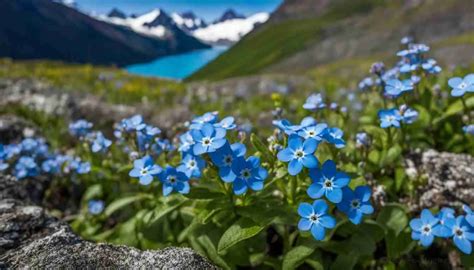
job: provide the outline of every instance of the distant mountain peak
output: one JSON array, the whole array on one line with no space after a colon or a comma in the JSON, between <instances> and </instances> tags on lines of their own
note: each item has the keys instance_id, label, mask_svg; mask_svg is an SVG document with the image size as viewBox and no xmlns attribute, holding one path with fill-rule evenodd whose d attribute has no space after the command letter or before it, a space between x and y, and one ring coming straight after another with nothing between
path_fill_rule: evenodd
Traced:
<instances>
[{"instance_id":1,"label":"distant mountain peak","mask_svg":"<svg viewBox=\"0 0 474 270\"><path fill-rule=\"evenodd\" d=\"M191 11L187 11L179 14L174 12L171 16L177 26L184 30L188 32L192 32L198 29L203 28L207 26L207 23L202 19L198 17Z\"/></svg>"},{"instance_id":2,"label":"distant mountain peak","mask_svg":"<svg viewBox=\"0 0 474 270\"><path fill-rule=\"evenodd\" d=\"M230 8L226 10L220 18L215 21L214 20L214 24L230 20L237 19L243 19L247 18L243 15L238 13L234 10Z\"/></svg>"},{"instance_id":3,"label":"distant mountain peak","mask_svg":"<svg viewBox=\"0 0 474 270\"><path fill-rule=\"evenodd\" d=\"M111 18L115 18L126 19L127 17L125 13L120 10L116 8L114 8L106 15Z\"/></svg>"}]
</instances>

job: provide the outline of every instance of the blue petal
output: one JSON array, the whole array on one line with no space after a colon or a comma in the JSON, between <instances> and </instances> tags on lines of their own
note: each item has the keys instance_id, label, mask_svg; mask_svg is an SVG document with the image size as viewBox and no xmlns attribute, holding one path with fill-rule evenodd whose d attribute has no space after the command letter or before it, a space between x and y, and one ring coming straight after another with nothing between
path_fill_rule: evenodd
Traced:
<instances>
[{"instance_id":1,"label":"blue petal","mask_svg":"<svg viewBox=\"0 0 474 270\"><path fill-rule=\"evenodd\" d=\"M321 182L323 177L322 172L320 169L316 168L312 170L310 170L309 174L310 178L314 181L312 182Z\"/></svg>"},{"instance_id":2,"label":"blue petal","mask_svg":"<svg viewBox=\"0 0 474 270\"><path fill-rule=\"evenodd\" d=\"M325 214L327 212L328 206L325 200L321 199L314 201L312 207L314 210L314 212L321 215L321 214Z\"/></svg>"},{"instance_id":3,"label":"blue petal","mask_svg":"<svg viewBox=\"0 0 474 270\"><path fill-rule=\"evenodd\" d=\"M472 250L472 245L470 241L465 238L454 237L454 243L463 253L467 254L471 254Z\"/></svg>"},{"instance_id":4,"label":"blue petal","mask_svg":"<svg viewBox=\"0 0 474 270\"><path fill-rule=\"evenodd\" d=\"M453 88L457 88L463 81L464 80L459 77L455 77L448 80L448 85Z\"/></svg>"},{"instance_id":5,"label":"blue petal","mask_svg":"<svg viewBox=\"0 0 474 270\"><path fill-rule=\"evenodd\" d=\"M215 128L215 133L214 137L217 138L224 138L226 134L226 129L222 128Z\"/></svg>"},{"instance_id":6,"label":"blue petal","mask_svg":"<svg viewBox=\"0 0 474 270\"><path fill-rule=\"evenodd\" d=\"M453 236L453 230L445 226L439 225L438 225L433 228L433 234L438 237L448 238L449 237Z\"/></svg>"},{"instance_id":7,"label":"blue petal","mask_svg":"<svg viewBox=\"0 0 474 270\"><path fill-rule=\"evenodd\" d=\"M246 192L247 190L247 186L246 182L242 179L237 177L233 183L233 188L234 192L236 195L240 195Z\"/></svg>"},{"instance_id":8,"label":"blue petal","mask_svg":"<svg viewBox=\"0 0 474 270\"><path fill-rule=\"evenodd\" d=\"M142 185L148 185L152 182L153 178L151 175L145 175L140 177L139 182Z\"/></svg>"},{"instance_id":9,"label":"blue petal","mask_svg":"<svg viewBox=\"0 0 474 270\"><path fill-rule=\"evenodd\" d=\"M282 150L277 154L277 156L279 160L285 162L290 162L288 161L293 160L294 156L293 152L290 148L286 148Z\"/></svg>"},{"instance_id":10,"label":"blue petal","mask_svg":"<svg viewBox=\"0 0 474 270\"><path fill-rule=\"evenodd\" d=\"M416 231L412 231L411 236L413 240L420 240L421 236L421 233L420 233Z\"/></svg>"},{"instance_id":11,"label":"blue petal","mask_svg":"<svg viewBox=\"0 0 474 270\"><path fill-rule=\"evenodd\" d=\"M207 149L203 147L204 146L200 143L197 143L193 145L193 151L194 155L200 155L206 153Z\"/></svg>"},{"instance_id":12,"label":"blue petal","mask_svg":"<svg viewBox=\"0 0 474 270\"><path fill-rule=\"evenodd\" d=\"M227 141L225 138L221 138L223 139L216 139L212 142L212 146L214 149L218 149L225 145Z\"/></svg>"},{"instance_id":13,"label":"blue petal","mask_svg":"<svg viewBox=\"0 0 474 270\"><path fill-rule=\"evenodd\" d=\"M368 215L373 213L374 211L374 207L373 209L372 205L368 204L364 204L360 207L360 211L364 214L367 214Z\"/></svg>"},{"instance_id":14,"label":"blue petal","mask_svg":"<svg viewBox=\"0 0 474 270\"><path fill-rule=\"evenodd\" d=\"M255 156L251 156L247 159L247 163L248 162L251 164L252 168L256 168L260 166L260 158Z\"/></svg>"},{"instance_id":15,"label":"blue petal","mask_svg":"<svg viewBox=\"0 0 474 270\"><path fill-rule=\"evenodd\" d=\"M163 185L163 194L164 196L168 196L173 190L173 186L165 183Z\"/></svg>"},{"instance_id":16,"label":"blue petal","mask_svg":"<svg viewBox=\"0 0 474 270\"><path fill-rule=\"evenodd\" d=\"M219 174L222 180L225 182L229 183L234 181L236 177L236 176L230 167L221 167L219 170Z\"/></svg>"},{"instance_id":17,"label":"blue petal","mask_svg":"<svg viewBox=\"0 0 474 270\"><path fill-rule=\"evenodd\" d=\"M133 169L129 172L129 176L132 177L139 177L141 175L140 170L141 169L135 168Z\"/></svg>"},{"instance_id":18,"label":"blue petal","mask_svg":"<svg viewBox=\"0 0 474 270\"><path fill-rule=\"evenodd\" d=\"M294 150L298 149L302 147L303 142L302 138L297 135L290 135L288 145L289 148Z\"/></svg>"},{"instance_id":19,"label":"blue petal","mask_svg":"<svg viewBox=\"0 0 474 270\"><path fill-rule=\"evenodd\" d=\"M336 174L336 166L335 162L331 160L328 160L323 164L322 168L322 172L327 178L331 178L335 176Z\"/></svg>"},{"instance_id":20,"label":"blue petal","mask_svg":"<svg viewBox=\"0 0 474 270\"><path fill-rule=\"evenodd\" d=\"M328 215L324 215L319 218L320 221L322 226L326 228L334 228L336 224L336 220L332 217Z\"/></svg>"},{"instance_id":21,"label":"blue petal","mask_svg":"<svg viewBox=\"0 0 474 270\"><path fill-rule=\"evenodd\" d=\"M320 226L321 225L314 224L311 229L311 232L313 236L316 240L323 240L325 236L325 231L324 227Z\"/></svg>"},{"instance_id":22,"label":"blue petal","mask_svg":"<svg viewBox=\"0 0 474 270\"><path fill-rule=\"evenodd\" d=\"M249 186L252 190L257 191L262 190L264 186L263 181L260 181L252 179L253 180L249 180L248 183Z\"/></svg>"},{"instance_id":23,"label":"blue petal","mask_svg":"<svg viewBox=\"0 0 474 270\"><path fill-rule=\"evenodd\" d=\"M468 223L473 227L474 227L474 215L472 214L470 214L465 217L467 218L465 218Z\"/></svg>"},{"instance_id":24,"label":"blue petal","mask_svg":"<svg viewBox=\"0 0 474 270\"><path fill-rule=\"evenodd\" d=\"M314 209L312 205L308 203L300 203L299 207L298 208L298 213L301 217L305 218L309 218L310 215L314 214Z\"/></svg>"},{"instance_id":25,"label":"blue petal","mask_svg":"<svg viewBox=\"0 0 474 270\"><path fill-rule=\"evenodd\" d=\"M144 159L136 159L134 162L134 168L140 169L144 168Z\"/></svg>"},{"instance_id":26,"label":"blue petal","mask_svg":"<svg viewBox=\"0 0 474 270\"><path fill-rule=\"evenodd\" d=\"M359 211L351 211L349 217L349 219L352 223L357 225L360 224L361 221L363 216L361 212Z\"/></svg>"},{"instance_id":27,"label":"blue petal","mask_svg":"<svg viewBox=\"0 0 474 270\"><path fill-rule=\"evenodd\" d=\"M422 220L424 224L431 224L429 225L434 226L439 220L433 216L431 212L427 209L423 209L421 213L421 220Z\"/></svg>"},{"instance_id":28,"label":"blue petal","mask_svg":"<svg viewBox=\"0 0 474 270\"><path fill-rule=\"evenodd\" d=\"M322 188L322 185L316 183L312 183L308 188L307 193L309 196L309 197L314 199L316 198L320 198L324 195L325 191L326 190Z\"/></svg>"},{"instance_id":29,"label":"blue petal","mask_svg":"<svg viewBox=\"0 0 474 270\"><path fill-rule=\"evenodd\" d=\"M312 155L306 156L302 159L302 163L304 166L305 167L310 168L314 168L318 166L318 161L316 157L311 154Z\"/></svg>"},{"instance_id":30,"label":"blue petal","mask_svg":"<svg viewBox=\"0 0 474 270\"><path fill-rule=\"evenodd\" d=\"M423 223L421 219L417 218L416 219L412 219L409 224L410 224L411 229L415 231L420 231L423 225Z\"/></svg>"},{"instance_id":31,"label":"blue petal","mask_svg":"<svg viewBox=\"0 0 474 270\"><path fill-rule=\"evenodd\" d=\"M431 234L421 234L420 238L420 242L422 246L427 247L431 245L434 239L434 236Z\"/></svg>"},{"instance_id":32,"label":"blue petal","mask_svg":"<svg viewBox=\"0 0 474 270\"><path fill-rule=\"evenodd\" d=\"M233 152L236 156L244 156L246 152L246 148L244 144L239 143L235 143L231 145L231 148Z\"/></svg>"},{"instance_id":33,"label":"blue petal","mask_svg":"<svg viewBox=\"0 0 474 270\"><path fill-rule=\"evenodd\" d=\"M201 132L204 137L211 137L215 134L215 130L212 124L206 123L202 125Z\"/></svg>"},{"instance_id":34,"label":"blue petal","mask_svg":"<svg viewBox=\"0 0 474 270\"><path fill-rule=\"evenodd\" d=\"M337 188L334 189L329 191L326 191L326 196L328 199L330 201L334 203L340 203L342 200L342 190Z\"/></svg>"},{"instance_id":35,"label":"blue petal","mask_svg":"<svg viewBox=\"0 0 474 270\"><path fill-rule=\"evenodd\" d=\"M301 164L298 160L294 159L295 160L291 160L288 166L288 168L289 174L294 176L301 172L301 171L303 167L302 162Z\"/></svg>"},{"instance_id":36,"label":"blue petal","mask_svg":"<svg viewBox=\"0 0 474 270\"><path fill-rule=\"evenodd\" d=\"M306 154L313 154L315 152L318 145L318 143L315 139L309 138L310 139L306 139L303 144L303 149Z\"/></svg>"},{"instance_id":37,"label":"blue petal","mask_svg":"<svg viewBox=\"0 0 474 270\"><path fill-rule=\"evenodd\" d=\"M188 182L179 182L176 184L176 188L179 193L184 194L188 194L190 190L190 186Z\"/></svg>"},{"instance_id":38,"label":"blue petal","mask_svg":"<svg viewBox=\"0 0 474 270\"><path fill-rule=\"evenodd\" d=\"M362 200L363 202L368 201L370 200L371 194L371 188L368 186L358 186L355 190L354 192L356 197Z\"/></svg>"},{"instance_id":39,"label":"blue petal","mask_svg":"<svg viewBox=\"0 0 474 270\"><path fill-rule=\"evenodd\" d=\"M341 188L348 185L350 181L350 177L346 174L341 172L337 172L335 178L337 179L334 182L334 183L337 187L341 187Z\"/></svg>"},{"instance_id":40,"label":"blue petal","mask_svg":"<svg viewBox=\"0 0 474 270\"><path fill-rule=\"evenodd\" d=\"M302 231L307 231L311 229L312 223L312 222L308 220L310 219L303 218L301 219L300 220L298 224L298 229Z\"/></svg>"},{"instance_id":41,"label":"blue petal","mask_svg":"<svg viewBox=\"0 0 474 270\"><path fill-rule=\"evenodd\" d=\"M201 132L198 130L194 130L194 129L190 131L190 134L192 138L194 141L198 141L202 140L203 137Z\"/></svg>"},{"instance_id":42,"label":"blue petal","mask_svg":"<svg viewBox=\"0 0 474 270\"><path fill-rule=\"evenodd\" d=\"M451 96L455 97L459 97L464 95L465 94L465 90L463 89L456 88L451 91Z\"/></svg>"}]
</instances>

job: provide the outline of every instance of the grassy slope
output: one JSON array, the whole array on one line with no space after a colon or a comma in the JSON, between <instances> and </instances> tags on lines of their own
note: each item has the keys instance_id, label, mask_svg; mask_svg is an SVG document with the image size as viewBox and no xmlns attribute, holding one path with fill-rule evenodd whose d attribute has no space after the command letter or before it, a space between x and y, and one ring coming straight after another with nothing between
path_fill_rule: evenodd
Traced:
<instances>
[{"instance_id":1,"label":"grassy slope","mask_svg":"<svg viewBox=\"0 0 474 270\"><path fill-rule=\"evenodd\" d=\"M145 99L160 106L166 107L174 97L185 91L183 85L177 82L168 80L153 78L148 78L132 75L121 69L80 64L69 64L53 61L42 61L38 60L26 61L12 61L8 59L0 59L0 78L33 78L42 80L60 89L77 93L90 93L98 96L109 102L114 103L132 104L141 102Z\"/></svg>"},{"instance_id":2,"label":"grassy slope","mask_svg":"<svg viewBox=\"0 0 474 270\"><path fill-rule=\"evenodd\" d=\"M348 2L336 2L330 7L329 11L320 17L314 18L286 21L264 25L258 30L249 34L231 49L206 66L189 77L187 81L204 80L217 80L230 77L243 76L257 73L266 67L279 61L297 52L302 50L311 43L318 41L322 29L326 26L342 18L355 14L368 12L374 7L381 4L381 1L373 0L356 0Z\"/></svg>"}]
</instances>

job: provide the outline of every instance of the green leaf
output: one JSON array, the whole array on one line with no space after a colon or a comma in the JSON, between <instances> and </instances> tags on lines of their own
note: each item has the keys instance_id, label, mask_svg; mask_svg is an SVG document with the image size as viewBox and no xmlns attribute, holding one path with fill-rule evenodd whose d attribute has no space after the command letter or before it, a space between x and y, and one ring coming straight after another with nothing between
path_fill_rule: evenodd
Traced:
<instances>
[{"instance_id":1,"label":"green leaf","mask_svg":"<svg viewBox=\"0 0 474 270\"><path fill-rule=\"evenodd\" d=\"M123 208L132 203L140 201L141 200L154 198L151 195L147 194L140 194L132 196L118 199L109 204L103 213L107 216L109 216L119 209Z\"/></svg>"},{"instance_id":2,"label":"green leaf","mask_svg":"<svg viewBox=\"0 0 474 270\"><path fill-rule=\"evenodd\" d=\"M384 158L381 163L382 163L381 165L391 164L396 161L398 160L402 153L402 148L397 144L396 144L389 149L386 156Z\"/></svg>"},{"instance_id":3,"label":"green leaf","mask_svg":"<svg viewBox=\"0 0 474 270\"><path fill-rule=\"evenodd\" d=\"M209 258L218 265L224 269L231 269L231 268L222 257L220 257L215 248L215 245L207 235L203 235L197 238L197 239L200 244L204 247Z\"/></svg>"},{"instance_id":4,"label":"green leaf","mask_svg":"<svg viewBox=\"0 0 474 270\"><path fill-rule=\"evenodd\" d=\"M304 262L306 258L310 256L315 250L316 249L316 245L306 244L308 245L300 245L293 248L285 254L285 255L283 259L283 265L282 269L285 270L295 269Z\"/></svg>"},{"instance_id":5,"label":"green leaf","mask_svg":"<svg viewBox=\"0 0 474 270\"><path fill-rule=\"evenodd\" d=\"M173 211L180 207L182 204L186 202L187 201L181 200L172 204L166 205L161 205L157 206L155 210L154 209L153 214L149 223L149 226L153 226L156 223L162 218Z\"/></svg>"},{"instance_id":6,"label":"green leaf","mask_svg":"<svg viewBox=\"0 0 474 270\"><path fill-rule=\"evenodd\" d=\"M337 270L341 269L348 270L353 269L358 259L358 256L355 254L339 254L334 262L331 266L331 270Z\"/></svg>"},{"instance_id":7,"label":"green leaf","mask_svg":"<svg viewBox=\"0 0 474 270\"><path fill-rule=\"evenodd\" d=\"M264 160L269 162L273 163L274 159L274 158L270 151L266 146L258 137L258 136L253 133L252 132L250 139L253 146L261 153Z\"/></svg>"},{"instance_id":8,"label":"green leaf","mask_svg":"<svg viewBox=\"0 0 474 270\"><path fill-rule=\"evenodd\" d=\"M206 188L200 187L193 187L190 193L185 195L186 197L190 199L207 200L214 199L218 198L225 197L225 194L219 192L215 192L210 190Z\"/></svg>"},{"instance_id":9,"label":"green leaf","mask_svg":"<svg viewBox=\"0 0 474 270\"><path fill-rule=\"evenodd\" d=\"M86 202L92 199L99 197L102 193L102 185L98 184L96 184L87 188L86 192L85 190L82 200Z\"/></svg>"},{"instance_id":10,"label":"green leaf","mask_svg":"<svg viewBox=\"0 0 474 270\"><path fill-rule=\"evenodd\" d=\"M387 230L393 230L397 236L407 225L408 223L408 218L405 210L402 206L395 204L389 204L384 207L380 213L377 218L377 222Z\"/></svg>"},{"instance_id":11,"label":"green leaf","mask_svg":"<svg viewBox=\"0 0 474 270\"><path fill-rule=\"evenodd\" d=\"M218 253L221 254L225 253L226 250L236 244L242 241L250 238L260 233L260 232L266 228L257 224L250 219L246 218L242 218L228 228L224 233L219 241L218 246Z\"/></svg>"},{"instance_id":12,"label":"green leaf","mask_svg":"<svg viewBox=\"0 0 474 270\"><path fill-rule=\"evenodd\" d=\"M403 231L397 235L392 231L389 231L386 237L386 240L387 254L389 258L395 259L399 257L404 254L408 253L410 250L416 246L416 242L414 242L411 238L411 234L412 233Z\"/></svg>"}]
</instances>

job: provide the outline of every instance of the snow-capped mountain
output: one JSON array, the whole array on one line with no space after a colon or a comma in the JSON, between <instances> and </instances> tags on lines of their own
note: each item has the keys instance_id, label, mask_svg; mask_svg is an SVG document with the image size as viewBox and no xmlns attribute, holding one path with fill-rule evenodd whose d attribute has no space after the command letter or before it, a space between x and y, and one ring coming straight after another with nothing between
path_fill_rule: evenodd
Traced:
<instances>
[{"instance_id":1,"label":"snow-capped mountain","mask_svg":"<svg viewBox=\"0 0 474 270\"><path fill-rule=\"evenodd\" d=\"M184 30L188 32L192 32L200 28L206 27L207 26L206 22L202 19L197 17L193 12L187 12L179 14L174 12L171 16L177 26Z\"/></svg>"},{"instance_id":2,"label":"snow-capped mountain","mask_svg":"<svg viewBox=\"0 0 474 270\"><path fill-rule=\"evenodd\" d=\"M155 9L142 15L134 15L128 16L118 9L114 9L107 15L101 15L96 18L111 23L128 27L136 32L147 35L161 38L178 32L182 35L190 35L206 43L211 44L227 45L235 43L242 37L254 29L256 25L263 23L269 19L269 13L257 13L247 18L231 9L225 11L222 16L213 23L209 25L202 19L198 17L192 12L178 13L173 13L169 15L161 9Z\"/></svg>"},{"instance_id":3,"label":"snow-capped mountain","mask_svg":"<svg viewBox=\"0 0 474 270\"><path fill-rule=\"evenodd\" d=\"M194 31L193 30L193 35L197 38L205 42L212 44L225 44L234 43L240 40L244 36L255 28L259 24L261 24L267 21L269 17L269 13L258 13L246 18L236 18L228 15L227 20L217 20L219 21L204 28L200 28ZM223 16L221 19L225 17Z\"/></svg>"},{"instance_id":4,"label":"snow-capped mountain","mask_svg":"<svg viewBox=\"0 0 474 270\"><path fill-rule=\"evenodd\" d=\"M230 20L239 19L243 19L247 18L243 15L239 14L235 11L232 9L227 9L220 18L214 21L213 24L216 24L224 22Z\"/></svg>"},{"instance_id":5,"label":"snow-capped mountain","mask_svg":"<svg viewBox=\"0 0 474 270\"><path fill-rule=\"evenodd\" d=\"M164 21L163 17L167 17L167 15L159 9L155 9L147 13L134 17L120 16L116 16L117 12L112 11L107 15L100 15L96 18L114 24L128 27L136 32L147 35L156 37L163 38L166 34L167 29L165 25L158 24L153 22L157 20L162 20Z\"/></svg>"}]
</instances>

